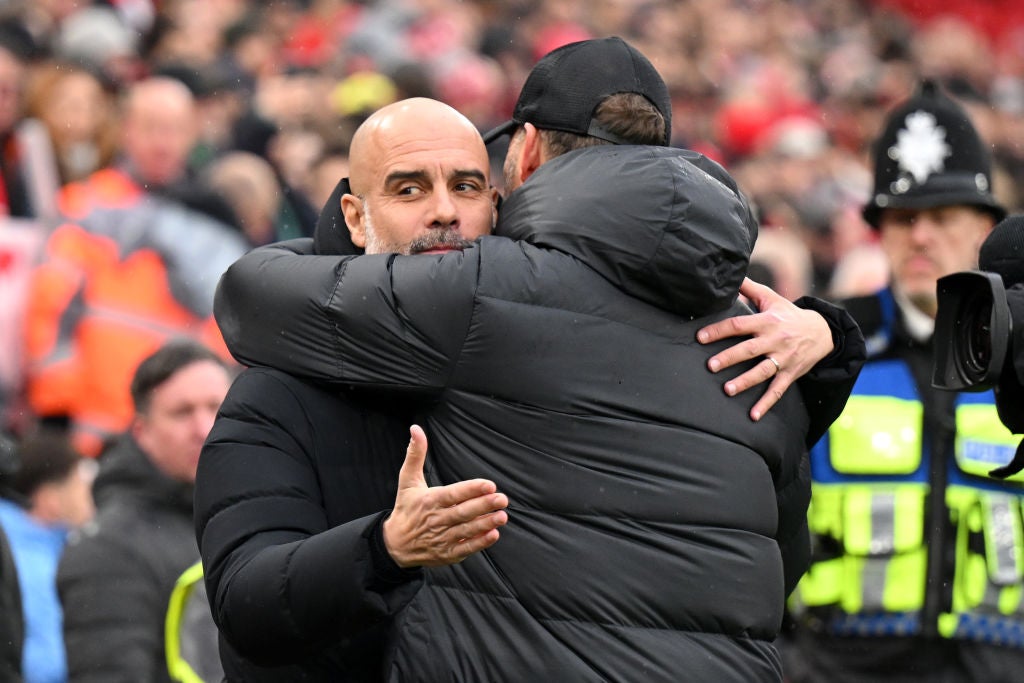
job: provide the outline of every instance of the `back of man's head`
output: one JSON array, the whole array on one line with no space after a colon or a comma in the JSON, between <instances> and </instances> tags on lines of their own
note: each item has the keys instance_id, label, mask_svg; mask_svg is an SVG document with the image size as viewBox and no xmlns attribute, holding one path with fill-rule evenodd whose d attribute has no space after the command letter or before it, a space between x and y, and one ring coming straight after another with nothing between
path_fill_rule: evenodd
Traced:
<instances>
[{"instance_id":1,"label":"back of man's head","mask_svg":"<svg viewBox=\"0 0 1024 683\"><path fill-rule=\"evenodd\" d=\"M543 132L552 157L574 149L602 144L643 144L668 145L671 133L671 101L664 80L645 56L620 38L611 37L581 41L563 46L549 53L535 65L522 89L511 120L485 134L484 140L488 143L504 135L511 134L528 122Z\"/></svg>"}]
</instances>

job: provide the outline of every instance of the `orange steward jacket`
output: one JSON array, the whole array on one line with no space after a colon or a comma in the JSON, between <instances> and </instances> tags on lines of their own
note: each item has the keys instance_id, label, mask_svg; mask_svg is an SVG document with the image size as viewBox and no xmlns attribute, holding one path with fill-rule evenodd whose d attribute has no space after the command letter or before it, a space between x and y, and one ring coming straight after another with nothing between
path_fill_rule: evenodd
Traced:
<instances>
[{"instance_id":1,"label":"orange steward jacket","mask_svg":"<svg viewBox=\"0 0 1024 683\"><path fill-rule=\"evenodd\" d=\"M189 336L202 340L228 357L212 315L213 292L221 272L248 249L242 237L232 228L170 200L146 192L123 171L114 168L99 171L86 180L65 186L60 198L64 221L48 237L42 261L33 276L26 316L27 390L30 407L40 416L68 416L76 446L86 454L96 455L107 438L127 428L133 413L129 390L131 378L139 362L170 337Z\"/></svg>"}]
</instances>

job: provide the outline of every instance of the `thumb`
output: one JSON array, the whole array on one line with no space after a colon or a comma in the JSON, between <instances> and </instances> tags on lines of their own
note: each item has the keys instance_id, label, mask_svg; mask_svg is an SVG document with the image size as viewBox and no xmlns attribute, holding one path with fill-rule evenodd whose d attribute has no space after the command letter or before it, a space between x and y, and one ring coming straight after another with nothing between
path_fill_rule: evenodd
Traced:
<instances>
[{"instance_id":1,"label":"thumb","mask_svg":"<svg viewBox=\"0 0 1024 683\"><path fill-rule=\"evenodd\" d=\"M418 487L427 487L423 472L428 446L427 438L422 428L415 424L410 427L410 439L403 464L399 473L398 485L399 489Z\"/></svg>"}]
</instances>

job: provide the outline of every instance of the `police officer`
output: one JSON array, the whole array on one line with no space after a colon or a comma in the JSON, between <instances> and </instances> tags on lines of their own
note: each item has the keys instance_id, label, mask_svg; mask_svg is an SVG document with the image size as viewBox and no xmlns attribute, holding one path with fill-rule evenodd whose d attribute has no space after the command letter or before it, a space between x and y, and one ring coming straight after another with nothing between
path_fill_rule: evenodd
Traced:
<instances>
[{"instance_id":1,"label":"police officer","mask_svg":"<svg viewBox=\"0 0 1024 683\"><path fill-rule=\"evenodd\" d=\"M979 246L1005 212L992 195L990 155L964 110L933 81L925 81L910 99L892 111L874 148L874 191L862 214L877 233L891 269L890 286L875 294L842 302L863 330L869 355L844 412L812 451L813 498L808 517L815 543L813 562L790 602L797 626L784 650L790 681L846 681L1020 681L1024 675L1024 549L1021 506L1024 499L1024 477L996 480L987 472L1011 459L1018 442L998 420L993 394L944 392L931 387L937 278L976 267Z\"/></svg>"}]
</instances>

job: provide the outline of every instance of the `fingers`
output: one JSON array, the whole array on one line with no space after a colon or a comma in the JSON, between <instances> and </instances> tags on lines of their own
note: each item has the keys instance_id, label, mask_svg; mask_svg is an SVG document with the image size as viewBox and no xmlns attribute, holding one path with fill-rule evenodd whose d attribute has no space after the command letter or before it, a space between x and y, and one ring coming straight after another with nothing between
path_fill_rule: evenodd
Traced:
<instances>
[{"instance_id":1,"label":"fingers","mask_svg":"<svg viewBox=\"0 0 1024 683\"><path fill-rule=\"evenodd\" d=\"M493 545L499 538L498 528L507 524L509 500L505 494L497 492L495 483L485 479L466 480L445 486L428 487L423 472L428 446L426 435L418 425L412 425L405 459L400 471L395 506L383 525L383 539L387 551L399 566L437 566L462 561L468 555Z\"/></svg>"},{"instance_id":2,"label":"fingers","mask_svg":"<svg viewBox=\"0 0 1024 683\"><path fill-rule=\"evenodd\" d=\"M505 494L490 491L479 495L472 495L462 498L454 505L447 505L440 496L433 501L437 506L439 520L450 526L463 523L494 511L505 510L510 502ZM471 487L464 487L467 493L471 492ZM434 493L442 493L441 489L434 489ZM493 489L493 483L487 482ZM459 482L463 484L467 482Z\"/></svg>"},{"instance_id":3,"label":"fingers","mask_svg":"<svg viewBox=\"0 0 1024 683\"><path fill-rule=\"evenodd\" d=\"M755 386L771 380L780 374L773 362L765 358L752 368L733 379L726 382L724 386L725 393L730 396L734 396Z\"/></svg>"},{"instance_id":4,"label":"fingers","mask_svg":"<svg viewBox=\"0 0 1024 683\"><path fill-rule=\"evenodd\" d=\"M740 288L739 292L754 304L758 310L764 310L773 299L782 299L784 298L768 286L758 283L749 278L745 278Z\"/></svg>"},{"instance_id":5,"label":"fingers","mask_svg":"<svg viewBox=\"0 0 1024 683\"><path fill-rule=\"evenodd\" d=\"M711 324L700 329L697 333L697 341L703 344L711 343L723 339L739 336L749 336L759 331L763 324L758 315L741 315L732 317Z\"/></svg>"},{"instance_id":6,"label":"fingers","mask_svg":"<svg viewBox=\"0 0 1024 683\"><path fill-rule=\"evenodd\" d=\"M426 487L423 471L428 447L427 437L421 427L415 424L410 427L410 441L408 445L405 459L399 472L398 485L399 490L412 487Z\"/></svg>"},{"instance_id":7,"label":"fingers","mask_svg":"<svg viewBox=\"0 0 1024 683\"><path fill-rule=\"evenodd\" d=\"M793 376L777 367L770 359L765 358L754 367L734 379L728 381L724 386L724 390L728 396L734 396L762 383L771 381L766 391L751 409L749 415L754 422L759 421L780 399L793 382Z\"/></svg>"},{"instance_id":8,"label":"fingers","mask_svg":"<svg viewBox=\"0 0 1024 683\"><path fill-rule=\"evenodd\" d=\"M466 480L443 486L437 486L431 489L432 503L440 507L447 508L456 507L481 497L485 497L496 492L497 488L494 482L484 479ZM501 494L505 504L488 509L498 509L507 506L507 499Z\"/></svg>"},{"instance_id":9,"label":"fingers","mask_svg":"<svg viewBox=\"0 0 1024 683\"><path fill-rule=\"evenodd\" d=\"M755 404L750 411L750 416L753 421L758 421L780 400L782 396L792 383L790 379L779 376L769 385L768 389L765 393Z\"/></svg>"},{"instance_id":10,"label":"fingers","mask_svg":"<svg viewBox=\"0 0 1024 683\"><path fill-rule=\"evenodd\" d=\"M711 372L716 372L763 355L762 348L763 342L754 338L736 344L716 354L708 359L707 366Z\"/></svg>"},{"instance_id":11,"label":"fingers","mask_svg":"<svg viewBox=\"0 0 1024 683\"><path fill-rule=\"evenodd\" d=\"M503 510L497 510L465 520L460 517L446 516L443 522L441 518L434 520L435 529L421 534L414 546L414 563L423 566L440 566L460 562L470 555L493 545L500 539L499 528L508 523L508 514Z\"/></svg>"},{"instance_id":12,"label":"fingers","mask_svg":"<svg viewBox=\"0 0 1024 683\"><path fill-rule=\"evenodd\" d=\"M497 528L493 528L482 534L469 538L464 539L457 544L453 549L452 554L455 562L460 562L471 555L475 553L488 548L495 544L500 539L500 533Z\"/></svg>"},{"instance_id":13,"label":"fingers","mask_svg":"<svg viewBox=\"0 0 1024 683\"><path fill-rule=\"evenodd\" d=\"M482 515L452 528L450 535L454 542L462 542L468 539L476 539L489 534L508 522L508 514L502 510Z\"/></svg>"}]
</instances>

